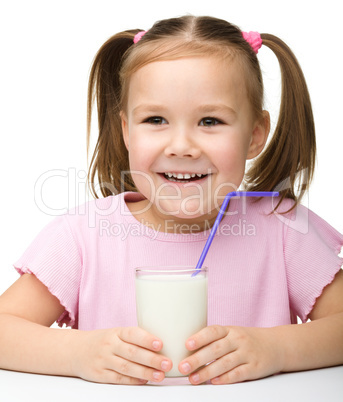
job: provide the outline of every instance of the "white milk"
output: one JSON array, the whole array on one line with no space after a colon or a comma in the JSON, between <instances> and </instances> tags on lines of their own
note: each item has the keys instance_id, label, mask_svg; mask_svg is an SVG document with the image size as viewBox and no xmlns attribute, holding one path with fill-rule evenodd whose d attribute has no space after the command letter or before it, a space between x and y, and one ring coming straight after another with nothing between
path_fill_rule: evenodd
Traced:
<instances>
[{"instance_id":1,"label":"white milk","mask_svg":"<svg viewBox=\"0 0 343 402\"><path fill-rule=\"evenodd\" d=\"M173 362L173 366L172 370L165 374L169 377L175 377L182 376L178 369L178 363L191 354L185 347L186 340L191 336L207 325L207 279L202 272L192 278L188 272L188 274L169 276L167 274L153 275L144 275L136 278L136 297L138 325L152 334L160 338L163 342L162 354L170 358Z\"/></svg>"}]
</instances>

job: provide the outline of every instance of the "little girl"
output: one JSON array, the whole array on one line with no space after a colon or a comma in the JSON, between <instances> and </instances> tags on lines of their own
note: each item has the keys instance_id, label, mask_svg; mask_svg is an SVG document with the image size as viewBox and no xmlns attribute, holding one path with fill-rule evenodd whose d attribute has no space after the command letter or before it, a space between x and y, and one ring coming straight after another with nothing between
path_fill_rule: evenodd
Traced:
<instances>
[{"instance_id":1,"label":"little girl","mask_svg":"<svg viewBox=\"0 0 343 402\"><path fill-rule=\"evenodd\" d=\"M53 220L37 237L14 266L22 276L0 297L0 367L12 370L80 377L90 381L123 384L143 384L149 381L161 382L172 366L171 359L161 354L162 340L136 326L134 267L151 265L194 265L198 260L225 194L242 187L250 191L280 191L280 198L252 201L242 198L232 199L206 259L209 270L208 326L188 339L185 346L194 354L178 363L178 369L195 385L209 380L215 385L261 378L278 372L310 369L343 364L343 287L342 260L338 255L343 244L343 236L298 202L312 179L315 162L315 138L312 111L306 84L297 60L284 42L269 34L245 33L230 23L215 18L186 16L157 22L148 32L136 30L122 32L109 39L97 53L90 76L88 124L90 128L93 100L97 99L99 135L89 175L96 196L94 180L98 178L102 197ZM282 75L282 93L279 119L273 136L266 146L271 117L263 108L263 84L257 53L262 44L270 48L278 58ZM55 321L73 328L68 330L49 328ZM245 175L246 161L252 159L251 167ZM297 326L297 316L305 323Z\"/></svg>"}]
</instances>

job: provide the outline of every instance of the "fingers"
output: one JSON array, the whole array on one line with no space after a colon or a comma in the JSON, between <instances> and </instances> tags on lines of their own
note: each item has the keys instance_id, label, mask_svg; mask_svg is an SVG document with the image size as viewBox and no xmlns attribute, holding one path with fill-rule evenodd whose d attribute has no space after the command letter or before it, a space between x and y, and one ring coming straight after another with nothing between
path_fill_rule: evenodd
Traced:
<instances>
[{"instance_id":1,"label":"fingers","mask_svg":"<svg viewBox=\"0 0 343 402\"><path fill-rule=\"evenodd\" d=\"M126 347L116 352L117 355L131 361L164 371L169 371L172 367L172 361L168 358L160 354L156 354L162 349L163 344L160 339L150 334L146 331L140 328L134 327L130 327L128 328L122 328L119 334L119 338L126 343Z\"/></svg>"},{"instance_id":2,"label":"fingers","mask_svg":"<svg viewBox=\"0 0 343 402\"><path fill-rule=\"evenodd\" d=\"M158 338L139 327L124 327L120 329L118 335L121 340L127 343L133 344L155 352L161 351L163 345L161 340Z\"/></svg>"},{"instance_id":3,"label":"fingers","mask_svg":"<svg viewBox=\"0 0 343 402\"><path fill-rule=\"evenodd\" d=\"M122 374L126 374L130 373L133 377L145 379L157 382L164 380L164 372L169 371L172 367L172 362L164 356L132 344L127 344L127 346L116 351L116 355L112 360L111 365L116 366L116 371Z\"/></svg>"},{"instance_id":4,"label":"fingers","mask_svg":"<svg viewBox=\"0 0 343 402\"><path fill-rule=\"evenodd\" d=\"M179 369L183 375L189 375L189 379L192 384L199 384L205 382L210 379L217 379L212 383L221 383L222 379L220 377L222 374L236 368L244 363L239 354L235 354L236 347L234 343L229 341L229 331L228 327L212 326L203 329L187 340L186 347L190 350L196 351L190 356L179 364Z\"/></svg>"},{"instance_id":5,"label":"fingers","mask_svg":"<svg viewBox=\"0 0 343 402\"><path fill-rule=\"evenodd\" d=\"M230 344L226 343L223 341L218 341L198 351L180 363L179 369L183 375L190 375L190 383L200 383L221 375L224 371L228 371L244 362L239 359L241 355L237 354Z\"/></svg>"},{"instance_id":6,"label":"fingers","mask_svg":"<svg viewBox=\"0 0 343 402\"><path fill-rule=\"evenodd\" d=\"M251 380L253 379L249 371L248 365L246 364L242 364L225 373L220 375L213 378L212 377L211 383L215 385L228 384L232 384L245 381L247 380Z\"/></svg>"},{"instance_id":7,"label":"fingers","mask_svg":"<svg viewBox=\"0 0 343 402\"><path fill-rule=\"evenodd\" d=\"M163 345L161 340L140 328L134 327L129 328L121 328L118 334L119 339L124 343L123 347L116 348L115 355L110 363L111 367L115 367L115 371L124 376L132 375L132 377L155 382L159 382L163 380L165 376L165 372L169 371L172 367L172 361L161 354L155 353L161 350Z\"/></svg>"},{"instance_id":8,"label":"fingers","mask_svg":"<svg viewBox=\"0 0 343 402\"><path fill-rule=\"evenodd\" d=\"M96 381L96 382L108 384L112 384L131 385L143 385L145 384L149 381L147 380L124 375L112 370L106 370L101 377L101 379Z\"/></svg>"},{"instance_id":9,"label":"fingers","mask_svg":"<svg viewBox=\"0 0 343 402\"><path fill-rule=\"evenodd\" d=\"M187 375L205 365L225 355L234 351L235 349L234 345L227 340L228 330L227 328L219 326L212 326L203 329L187 340L186 347L190 350L199 350L180 363L179 368L182 374Z\"/></svg>"},{"instance_id":10,"label":"fingers","mask_svg":"<svg viewBox=\"0 0 343 402\"><path fill-rule=\"evenodd\" d=\"M200 384L205 382L209 380L214 384L234 383L246 380L246 365L238 353L233 352L226 355L217 360L216 360L193 373L189 377L190 382L194 385Z\"/></svg>"},{"instance_id":11,"label":"fingers","mask_svg":"<svg viewBox=\"0 0 343 402\"><path fill-rule=\"evenodd\" d=\"M165 376L164 372L160 370L156 370L150 367L145 366L125 359L117 356L113 356L111 360L107 366L108 367L106 375L112 383L139 384L143 384L149 381L154 382L159 382L163 380Z\"/></svg>"},{"instance_id":12,"label":"fingers","mask_svg":"<svg viewBox=\"0 0 343 402\"><path fill-rule=\"evenodd\" d=\"M149 381L159 382L163 380L165 375L164 373L172 368L172 361L159 353L163 345L160 339L137 327L123 328L102 329L90 331L79 331L79 338L78 347L75 354L75 359L74 369L75 375L86 380L100 383L123 384L143 384Z\"/></svg>"},{"instance_id":13,"label":"fingers","mask_svg":"<svg viewBox=\"0 0 343 402\"><path fill-rule=\"evenodd\" d=\"M186 342L186 346L188 350L193 351L203 347L219 339L221 339L227 336L229 331L226 327L221 326L217 325L206 327L190 338Z\"/></svg>"},{"instance_id":14,"label":"fingers","mask_svg":"<svg viewBox=\"0 0 343 402\"><path fill-rule=\"evenodd\" d=\"M189 375L189 379L192 384L199 384L210 380L214 384L228 384L260 378L273 374L278 371L278 366L274 364L277 353L277 349L273 349L272 334L268 329L255 328L233 327L222 327L215 326L206 328L193 336L187 341L187 347L194 350L193 354L179 364L179 369L184 375ZM271 334L269 338L265 335Z\"/></svg>"}]
</instances>

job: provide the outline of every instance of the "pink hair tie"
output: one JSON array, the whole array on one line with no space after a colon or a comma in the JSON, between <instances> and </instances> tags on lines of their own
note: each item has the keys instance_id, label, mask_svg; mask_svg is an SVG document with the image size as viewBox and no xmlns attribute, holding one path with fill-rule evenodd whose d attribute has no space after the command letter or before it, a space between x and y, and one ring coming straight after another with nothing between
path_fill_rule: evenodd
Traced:
<instances>
[{"instance_id":1,"label":"pink hair tie","mask_svg":"<svg viewBox=\"0 0 343 402\"><path fill-rule=\"evenodd\" d=\"M251 32L242 32L243 37L250 45L255 53L257 54L262 45L262 39L259 33L257 32L249 31Z\"/></svg>"},{"instance_id":2,"label":"pink hair tie","mask_svg":"<svg viewBox=\"0 0 343 402\"><path fill-rule=\"evenodd\" d=\"M134 44L135 44L140 41L142 37L146 34L147 31L141 31L139 32L135 35L133 40Z\"/></svg>"}]
</instances>

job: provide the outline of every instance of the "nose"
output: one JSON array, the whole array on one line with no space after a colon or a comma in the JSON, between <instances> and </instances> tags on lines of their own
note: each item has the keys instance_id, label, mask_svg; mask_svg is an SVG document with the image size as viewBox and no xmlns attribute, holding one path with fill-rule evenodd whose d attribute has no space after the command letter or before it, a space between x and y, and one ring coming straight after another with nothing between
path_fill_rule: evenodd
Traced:
<instances>
[{"instance_id":1,"label":"nose","mask_svg":"<svg viewBox=\"0 0 343 402\"><path fill-rule=\"evenodd\" d=\"M170 137L167 145L165 148L164 152L167 157L190 158L196 159L200 157L201 153L201 150L189 131L187 132L184 130L177 130L179 131L170 133Z\"/></svg>"}]
</instances>

